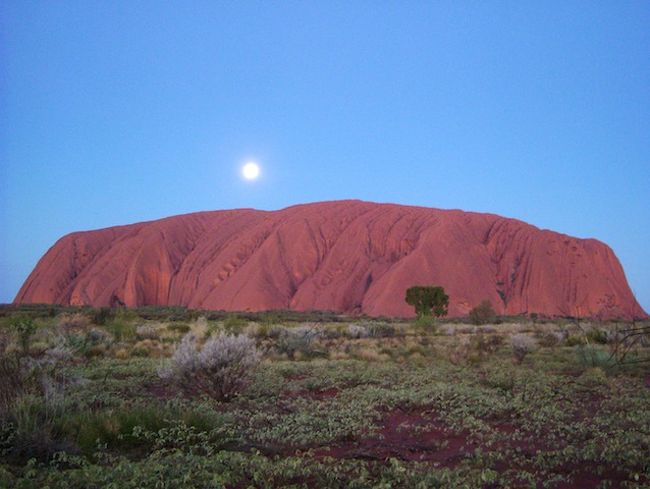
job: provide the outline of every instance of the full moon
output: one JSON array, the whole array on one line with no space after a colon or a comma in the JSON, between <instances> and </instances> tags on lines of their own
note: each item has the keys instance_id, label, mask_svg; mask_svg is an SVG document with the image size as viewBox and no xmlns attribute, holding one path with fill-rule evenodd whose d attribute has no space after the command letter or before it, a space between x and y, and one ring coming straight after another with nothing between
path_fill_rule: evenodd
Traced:
<instances>
[{"instance_id":1,"label":"full moon","mask_svg":"<svg viewBox=\"0 0 650 489\"><path fill-rule=\"evenodd\" d=\"M260 170L259 165L254 162L248 162L243 166L242 170L242 174L245 179L250 180L255 180L259 176Z\"/></svg>"}]
</instances>

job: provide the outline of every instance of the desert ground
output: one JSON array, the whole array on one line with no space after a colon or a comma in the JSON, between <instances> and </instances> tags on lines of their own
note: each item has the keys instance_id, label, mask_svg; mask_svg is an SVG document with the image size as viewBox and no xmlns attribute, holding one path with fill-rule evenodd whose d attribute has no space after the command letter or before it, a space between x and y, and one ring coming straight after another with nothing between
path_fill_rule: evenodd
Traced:
<instances>
[{"instance_id":1,"label":"desert ground","mask_svg":"<svg viewBox=\"0 0 650 489\"><path fill-rule=\"evenodd\" d=\"M33 488L487 488L650 488L650 334L636 334L650 322L618 322L532 317L491 318L489 323L439 319L406 320L348 317L327 313L229 313L185 310L180 308L100 309L45 306L4 306L0 311L0 487Z\"/></svg>"}]
</instances>

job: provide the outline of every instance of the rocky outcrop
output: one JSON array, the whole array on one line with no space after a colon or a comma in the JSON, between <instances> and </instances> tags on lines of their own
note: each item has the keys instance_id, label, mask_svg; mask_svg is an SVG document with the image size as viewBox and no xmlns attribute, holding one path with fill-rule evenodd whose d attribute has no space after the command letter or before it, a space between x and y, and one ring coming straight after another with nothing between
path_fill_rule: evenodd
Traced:
<instances>
[{"instance_id":1,"label":"rocky outcrop","mask_svg":"<svg viewBox=\"0 0 650 489\"><path fill-rule=\"evenodd\" d=\"M224 310L269 310L273 309L326 310L375 316L411 316L414 312L404 301L405 289L416 284L442 284L450 296L450 316L464 315L483 299L489 299L500 314L538 313L563 316L646 317L631 292L619 261L608 246L594 239L579 239L534 227L526 223L489 214L353 201L338 201L300 205L270 212L247 209L194 213L154 221L71 234L62 238L43 256L18 293L15 303L47 303L102 306L181 305L193 308Z\"/></svg>"}]
</instances>

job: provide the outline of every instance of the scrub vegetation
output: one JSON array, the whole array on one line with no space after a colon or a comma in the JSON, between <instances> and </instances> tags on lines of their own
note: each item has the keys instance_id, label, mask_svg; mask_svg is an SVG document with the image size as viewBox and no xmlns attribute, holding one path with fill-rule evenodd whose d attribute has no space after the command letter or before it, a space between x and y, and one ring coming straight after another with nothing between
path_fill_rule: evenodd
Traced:
<instances>
[{"instance_id":1,"label":"scrub vegetation","mask_svg":"<svg viewBox=\"0 0 650 489\"><path fill-rule=\"evenodd\" d=\"M567 319L495 318L486 306L478 318L432 322L343 317L335 314L287 312L232 314L171 308L109 309L4 306L0 316L0 487L26 488L369 488L650 488L650 363L650 339L646 333L630 338L625 331L650 323L600 323Z\"/></svg>"}]
</instances>

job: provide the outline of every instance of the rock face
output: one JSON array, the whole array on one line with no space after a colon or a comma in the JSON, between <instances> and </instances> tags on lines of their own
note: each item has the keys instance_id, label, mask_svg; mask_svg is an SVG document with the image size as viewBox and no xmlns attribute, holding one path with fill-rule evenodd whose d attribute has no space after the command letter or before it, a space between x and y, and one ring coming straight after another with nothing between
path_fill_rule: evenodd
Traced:
<instances>
[{"instance_id":1,"label":"rock face","mask_svg":"<svg viewBox=\"0 0 650 489\"><path fill-rule=\"evenodd\" d=\"M593 239L577 239L495 215L355 201L336 201L295 206L271 212L248 209L196 213L129 225L69 234L58 241L41 259L16 296L15 303L47 303L102 306L181 305L192 308L222 310L269 310L273 309L326 310L375 316L413 316L413 309L404 302L405 290L412 285L436 284L444 286L450 297L449 316L464 315L483 299L489 299L500 314L540 313L548 315L614 317L647 317L630 290L618 259L607 245Z\"/></svg>"}]
</instances>

